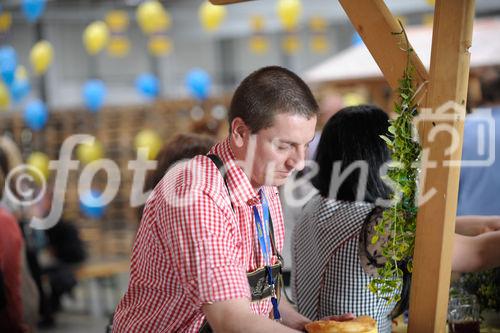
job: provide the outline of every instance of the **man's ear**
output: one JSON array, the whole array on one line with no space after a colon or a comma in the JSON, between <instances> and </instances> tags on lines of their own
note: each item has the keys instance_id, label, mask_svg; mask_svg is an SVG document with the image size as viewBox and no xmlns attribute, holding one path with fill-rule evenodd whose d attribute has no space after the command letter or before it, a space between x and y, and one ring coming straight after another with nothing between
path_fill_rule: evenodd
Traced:
<instances>
[{"instance_id":1,"label":"man's ear","mask_svg":"<svg viewBox=\"0 0 500 333\"><path fill-rule=\"evenodd\" d=\"M247 141L250 134L250 131L248 127L245 123L242 118L238 117L237 117L232 120L231 125L231 138L235 145L240 148L243 147L244 143Z\"/></svg>"}]
</instances>

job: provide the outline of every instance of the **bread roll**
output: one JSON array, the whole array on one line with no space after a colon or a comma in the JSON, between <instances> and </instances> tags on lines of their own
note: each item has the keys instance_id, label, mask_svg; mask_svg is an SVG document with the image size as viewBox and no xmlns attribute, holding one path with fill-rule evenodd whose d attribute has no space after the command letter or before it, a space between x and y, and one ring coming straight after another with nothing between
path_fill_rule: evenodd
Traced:
<instances>
[{"instance_id":1,"label":"bread roll","mask_svg":"<svg viewBox=\"0 0 500 333\"><path fill-rule=\"evenodd\" d=\"M308 333L378 333L376 321L372 318L368 316L361 316L349 321L339 322L334 320L324 321L315 321L305 325L305 327Z\"/></svg>"}]
</instances>

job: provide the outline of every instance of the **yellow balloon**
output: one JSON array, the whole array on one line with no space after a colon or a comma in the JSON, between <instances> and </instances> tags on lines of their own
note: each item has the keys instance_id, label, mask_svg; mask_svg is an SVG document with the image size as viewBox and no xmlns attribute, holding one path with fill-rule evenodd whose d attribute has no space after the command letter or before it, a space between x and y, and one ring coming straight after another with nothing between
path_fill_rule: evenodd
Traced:
<instances>
[{"instance_id":1,"label":"yellow balloon","mask_svg":"<svg viewBox=\"0 0 500 333\"><path fill-rule=\"evenodd\" d=\"M326 53L329 49L329 45L328 40L326 36L320 35L316 36L313 36L310 42L310 46L313 52L318 54L322 54Z\"/></svg>"},{"instance_id":2,"label":"yellow balloon","mask_svg":"<svg viewBox=\"0 0 500 333\"><path fill-rule=\"evenodd\" d=\"M129 22L129 17L127 12L123 10L112 10L106 15L105 20L106 23L111 31L116 32L122 32L127 29Z\"/></svg>"},{"instance_id":3,"label":"yellow balloon","mask_svg":"<svg viewBox=\"0 0 500 333\"><path fill-rule=\"evenodd\" d=\"M95 140L92 143L88 142L83 143L79 145L76 151L77 158L84 164L88 164L95 161L103 158L104 154L104 150L102 145L99 141Z\"/></svg>"},{"instance_id":4,"label":"yellow balloon","mask_svg":"<svg viewBox=\"0 0 500 333\"><path fill-rule=\"evenodd\" d=\"M327 20L321 17L314 17L310 19L309 23L309 27L311 31L318 32L325 32L328 26Z\"/></svg>"},{"instance_id":5,"label":"yellow balloon","mask_svg":"<svg viewBox=\"0 0 500 333\"><path fill-rule=\"evenodd\" d=\"M257 15L253 15L250 20L250 24L253 30L256 31L262 31L265 27L265 20L263 16Z\"/></svg>"},{"instance_id":6,"label":"yellow balloon","mask_svg":"<svg viewBox=\"0 0 500 333\"><path fill-rule=\"evenodd\" d=\"M150 53L156 56L160 56L168 54L172 51L173 46L171 41L169 37L165 36L157 35L159 36L152 36L149 40L148 44L148 48Z\"/></svg>"},{"instance_id":7,"label":"yellow balloon","mask_svg":"<svg viewBox=\"0 0 500 333\"><path fill-rule=\"evenodd\" d=\"M354 106L366 103L366 99L361 95L357 93L347 93L347 94L343 96L343 102L344 106Z\"/></svg>"},{"instance_id":8,"label":"yellow balloon","mask_svg":"<svg viewBox=\"0 0 500 333\"><path fill-rule=\"evenodd\" d=\"M30 55L30 59L31 65L35 74L40 75L46 72L46 71L52 62L53 58L53 48L51 44L47 41L43 40L36 43L31 50Z\"/></svg>"},{"instance_id":9,"label":"yellow balloon","mask_svg":"<svg viewBox=\"0 0 500 333\"><path fill-rule=\"evenodd\" d=\"M49 165L50 160L47 155L41 152L34 152L29 155L27 161L27 165L37 170L39 172L29 169L29 172L33 178L35 182L39 185L43 184L46 181L50 174Z\"/></svg>"},{"instance_id":10,"label":"yellow balloon","mask_svg":"<svg viewBox=\"0 0 500 333\"><path fill-rule=\"evenodd\" d=\"M294 35L290 35L292 36L286 36L282 41L282 47L286 54L293 54L297 52L300 49L301 45L300 41L298 37Z\"/></svg>"},{"instance_id":11,"label":"yellow balloon","mask_svg":"<svg viewBox=\"0 0 500 333\"><path fill-rule=\"evenodd\" d=\"M4 84L0 80L0 109L6 109L10 104L10 97L9 92Z\"/></svg>"},{"instance_id":12,"label":"yellow balloon","mask_svg":"<svg viewBox=\"0 0 500 333\"><path fill-rule=\"evenodd\" d=\"M104 22L100 21L95 21L87 26L83 34L83 42L85 47L87 51L90 55L94 55L98 53L105 47L108 42L109 36L109 30L107 26Z\"/></svg>"},{"instance_id":13,"label":"yellow balloon","mask_svg":"<svg viewBox=\"0 0 500 333\"><path fill-rule=\"evenodd\" d=\"M116 57L122 57L126 56L129 52L130 48L130 42L128 38L123 36L113 36L110 40L107 47L107 51L109 55Z\"/></svg>"},{"instance_id":14,"label":"yellow balloon","mask_svg":"<svg viewBox=\"0 0 500 333\"><path fill-rule=\"evenodd\" d=\"M163 144L163 142L159 135L153 130L146 129L140 131L136 136L134 140L134 144L136 149L143 148L147 148L147 156L142 156L150 160L155 159Z\"/></svg>"},{"instance_id":15,"label":"yellow balloon","mask_svg":"<svg viewBox=\"0 0 500 333\"><path fill-rule=\"evenodd\" d=\"M198 15L199 13L199 18L203 28L207 31L215 31L220 25L225 18L227 13L225 6L215 5L211 4L208 0L206 0L200 5Z\"/></svg>"},{"instance_id":16,"label":"yellow balloon","mask_svg":"<svg viewBox=\"0 0 500 333\"><path fill-rule=\"evenodd\" d=\"M168 30L171 24L170 14L166 11L161 3L157 1L146 1L139 5L136 11L136 17L139 25L143 32L147 34L164 31Z\"/></svg>"},{"instance_id":17,"label":"yellow balloon","mask_svg":"<svg viewBox=\"0 0 500 333\"><path fill-rule=\"evenodd\" d=\"M10 12L5 12L0 14L0 32L5 32L9 30L11 26L12 22L12 16Z\"/></svg>"},{"instance_id":18,"label":"yellow balloon","mask_svg":"<svg viewBox=\"0 0 500 333\"><path fill-rule=\"evenodd\" d=\"M279 0L277 10L280 21L283 27L288 30L293 30L297 26L301 13L302 9L302 5L300 0Z\"/></svg>"},{"instance_id":19,"label":"yellow balloon","mask_svg":"<svg viewBox=\"0 0 500 333\"><path fill-rule=\"evenodd\" d=\"M252 36L249 42L249 47L251 51L252 52L259 55L267 53L269 46L268 39L262 36Z\"/></svg>"}]
</instances>

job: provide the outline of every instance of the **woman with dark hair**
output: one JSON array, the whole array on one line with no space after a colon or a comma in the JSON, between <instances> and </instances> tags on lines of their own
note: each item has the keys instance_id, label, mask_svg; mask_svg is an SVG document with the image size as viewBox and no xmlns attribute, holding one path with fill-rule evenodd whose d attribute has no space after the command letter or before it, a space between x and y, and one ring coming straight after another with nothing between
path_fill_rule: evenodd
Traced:
<instances>
[{"instance_id":1,"label":"woman with dark hair","mask_svg":"<svg viewBox=\"0 0 500 333\"><path fill-rule=\"evenodd\" d=\"M372 294L367 287L371 279L370 275L365 272L360 262L358 252L360 233L366 218L375 207L377 198L388 199L391 193L390 189L379 176L379 171L383 164L389 160L390 155L379 135L387 134L388 124L388 117L385 112L374 106L363 105L343 108L326 123L319 143L315 159L319 166L319 173L310 181L320 193L305 205L303 213L294 231L292 247L293 261L294 290L299 312L309 318L315 320L332 314L351 312L357 315L369 315L376 319L381 333L390 332L391 322L389 315L394 306Z\"/></svg>"},{"instance_id":2,"label":"woman with dark hair","mask_svg":"<svg viewBox=\"0 0 500 333\"><path fill-rule=\"evenodd\" d=\"M324 127L315 159L319 166L319 173L310 180L319 193L304 206L303 213L294 231L292 247L293 262L294 291L300 313L313 320L332 315L350 312L356 315L369 315L377 320L379 333L391 333L391 315L396 316L407 307L410 274L405 272L402 285L401 300L397 307L371 293L367 286L376 274L377 267L382 267L384 258L380 255L381 240L373 245L365 239L371 239L372 228L382 216L383 208L379 206L391 196L391 190L381 177L381 171L390 158L390 152L380 135L388 135L389 118L386 113L377 107L368 105L343 108L331 118ZM457 232L469 235L456 235L452 266L453 270L463 272L488 268L500 265L500 259L496 254L495 248L500 240L500 231L488 232L478 235L483 231L500 230L500 220L498 216L488 217L469 216L457 218ZM469 232L474 225L475 231Z\"/></svg>"}]
</instances>

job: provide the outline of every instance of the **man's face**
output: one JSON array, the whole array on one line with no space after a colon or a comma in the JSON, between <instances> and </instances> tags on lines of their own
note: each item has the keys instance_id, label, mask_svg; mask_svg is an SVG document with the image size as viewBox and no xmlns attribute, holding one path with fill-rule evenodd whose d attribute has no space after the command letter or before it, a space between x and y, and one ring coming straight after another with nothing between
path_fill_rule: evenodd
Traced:
<instances>
[{"instance_id":1,"label":"man's face","mask_svg":"<svg viewBox=\"0 0 500 333\"><path fill-rule=\"evenodd\" d=\"M314 137L316 122L316 115L308 119L300 115L283 113L275 116L273 126L263 129L252 135L246 143L247 149L247 163L251 161L251 152L254 151L252 167L250 171L250 179L253 187L257 188L263 185L268 185L279 186L284 184L293 170L301 170L304 166L304 161L308 146Z\"/></svg>"}]
</instances>

